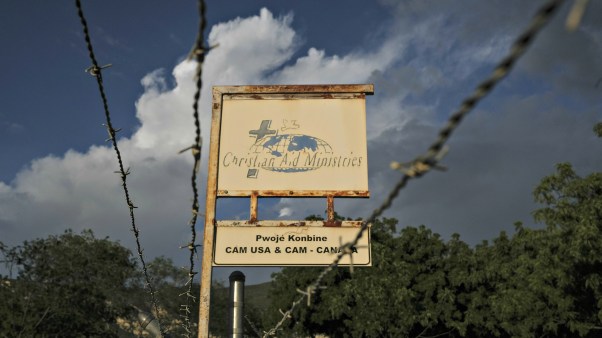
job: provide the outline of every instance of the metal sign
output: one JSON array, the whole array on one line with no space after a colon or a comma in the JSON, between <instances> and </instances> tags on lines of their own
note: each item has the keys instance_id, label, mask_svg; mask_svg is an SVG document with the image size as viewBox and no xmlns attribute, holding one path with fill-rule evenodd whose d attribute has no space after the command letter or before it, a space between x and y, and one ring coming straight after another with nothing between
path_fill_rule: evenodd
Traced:
<instances>
[{"instance_id":1,"label":"metal sign","mask_svg":"<svg viewBox=\"0 0 602 338\"><path fill-rule=\"evenodd\" d=\"M322 221L258 221L256 225L238 221L218 221L216 232L214 265L225 266L296 266L327 265L332 263L336 255L345 250L340 246L354 239L361 225L360 221L343 221L339 227L325 227ZM367 236L363 236L357 246L350 248L354 266L371 266L369 231ZM350 265L351 257L347 254L341 261L340 265Z\"/></svg>"},{"instance_id":2,"label":"metal sign","mask_svg":"<svg viewBox=\"0 0 602 338\"><path fill-rule=\"evenodd\" d=\"M339 94L336 98L299 94L293 97L284 97L280 95L256 95L252 96L228 95L223 98L218 171L218 195L223 196L249 196L252 191L354 191L359 194L368 192L365 103L364 96L351 93L346 95Z\"/></svg>"},{"instance_id":3,"label":"metal sign","mask_svg":"<svg viewBox=\"0 0 602 338\"><path fill-rule=\"evenodd\" d=\"M373 94L373 85L275 85L271 86L213 86L212 99L212 118L202 263L199 318L199 337L208 337L210 291L212 266L272 266L301 265L306 266L329 265L340 252L342 245L350 241L357 233L360 222L334 220L334 197L369 197L366 138L365 96ZM259 197L327 197L327 217L326 221L257 221L257 202ZM216 202L218 197L249 197L250 203L249 221L216 220ZM370 235L369 230L356 247L349 248L340 265L371 266Z\"/></svg>"}]
</instances>

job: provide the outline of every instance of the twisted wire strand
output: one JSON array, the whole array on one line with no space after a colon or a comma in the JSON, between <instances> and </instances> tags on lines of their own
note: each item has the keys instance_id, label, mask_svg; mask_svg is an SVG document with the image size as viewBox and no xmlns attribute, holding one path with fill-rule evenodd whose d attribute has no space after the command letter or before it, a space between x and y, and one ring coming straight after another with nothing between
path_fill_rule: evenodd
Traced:
<instances>
[{"instance_id":1,"label":"twisted wire strand","mask_svg":"<svg viewBox=\"0 0 602 338\"><path fill-rule=\"evenodd\" d=\"M192 294L193 278L197 274L194 270L194 257L196 253L196 226L199 210L197 179L197 175L199 170L202 150L202 143L199 113L199 104L202 87L202 72L205 55L204 38L204 33L206 26L206 5L204 0L198 0L199 26L195 44L188 58L194 58L197 62L195 78L196 82L196 89L194 95L193 110L193 114L195 129L195 141L191 148L194 159L194 163L191 178L191 183L193 194L192 213L192 217L189 222L191 234L191 240L188 246L190 253L189 259L188 284L188 288L186 292L186 303L182 308L185 313L183 325L186 332L186 337L191 337L192 313L190 309L196 299Z\"/></svg>"},{"instance_id":2,"label":"twisted wire strand","mask_svg":"<svg viewBox=\"0 0 602 338\"><path fill-rule=\"evenodd\" d=\"M401 191L411 179L421 177L437 165L445 144L466 115L471 111L481 99L491 92L496 85L508 74L517 60L521 57L540 31L562 4L565 0L551 0L542 6L537 12L526 29L518 37L513 44L509 53L498 65L487 79L478 85L471 95L464 100L457 111L452 114L444 127L439 131L437 140L431 144L426 153L413 161L413 169L405 173L392 189L383 203L373 211L369 218L362 222L360 229L353 240L343 245L335 260L320 273L314 282L307 287L307 292L301 292L301 296L296 299L277 324L271 329L263 334L263 338L274 335L291 316L296 307L307 297L316 292L328 273L338 267L341 260L347 254L351 255L349 249L355 246L372 223L388 209Z\"/></svg>"},{"instance_id":3,"label":"twisted wire strand","mask_svg":"<svg viewBox=\"0 0 602 338\"><path fill-rule=\"evenodd\" d=\"M119 169L116 173L120 174L125 197L129 210L131 222L131 229L134 234L139 259L141 263L143 272L145 279L145 286L149 291L153 308L158 319L159 314L156 296L156 292L153 287L151 281L143 254L143 250L140 241L139 229L135 220L134 210L136 207L131 200L129 191L127 185L127 177L130 173L129 167L126 171L124 167L121 153L118 147L116 136L118 130L114 129L111 121L111 117L108 105L108 101L105 93L102 76L102 68L99 66L94 53L87 23L83 11L80 0L75 1L78 14L83 30L86 46L93 66L89 68L89 73L96 78L104 110L106 122L106 127L115 152L118 160Z\"/></svg>"},{"instance_id":4,"label":"twisted wire strand","mask_svg":"<svg viewBox=\"0 0 602 338\"><path fill-rule=\"evenodd\" d=\"M247 322L253 331L257 336L257 337L262 338L262 336L259 330L256 326L249 318L247 315L244 315L244 317Z\"/></svg>"}]
</instances>

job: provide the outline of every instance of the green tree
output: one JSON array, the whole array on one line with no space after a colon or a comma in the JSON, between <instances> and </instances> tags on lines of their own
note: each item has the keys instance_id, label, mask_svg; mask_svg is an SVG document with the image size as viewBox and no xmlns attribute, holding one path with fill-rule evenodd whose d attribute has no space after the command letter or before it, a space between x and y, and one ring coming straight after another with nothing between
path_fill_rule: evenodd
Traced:
<instances>
[{"instance_id":1,"label":"green tree","mask_svg":"<svg viewBox=\"0 0 602 338\"><path fill-rule=\"evenodd\" d=\"M534 212L534 218L547 226L539 229L530 229L517 222L515 234L510 239L504 232L490 245L486 242L475 248L475 269L468 279L472 292L467 312L467 334L486 335L506 337L528 337L539 336L562 337L598 337L602 332L602 289L599 281L602 262L602 173L593 173L586 177L578 176L569 163L558 164L556 173L542 179L534 191L535 200L544 206Z\"/></svg>"},{"instance_id":2,"label":"green tree","mask_svg":"<svg viewBox=\"0 0 602 338\"><path fill-rule=\"evenodd\" d=\"M0 289L0 331L3 336L45 336L70 337L93 336L117 336L119 329L116 323L116 318L127 316L130 312L127 285L135 276L136 265L131 256L130 251L118 244L107 239L96 239L91 231L84 231L80 236L67 230L64 234L25 242L20 246L12 248L2 247L6 260L13 263L17 271L16 278L3 277Z\"/></svg>"},{"instance_id":3,"label":"green tree","mask_svg":"<svg viewBox=\"0 0 602 338\"><path fill-rule=\"evenodd\" d=\"M465 291L457 292L460 282L452 282L449 276L452 269L456 275L461 275L462 263L471 259L471 250L455 237L454 250L450 251L446 243L424 226L417 228L410 227L403 229L399 236L393 235L397 220L385 218L374 223L372 227L372 247L373 267L357 269L352 276L347 269L340 269L327 276L324 284L328 288L311 297L318 306L307 307L301 306L294 319L287 323L286 334L302 336L323 333L333 337L411 337L450 334L463 325L464 315L458 308L466 301ZM286 309L298 295L290 291L307 286L321 269L311 268L286 268L274 275L273 307ZM269 319L274 322L278 316Z\"/></svg>"},{"instance_id":4,"label":"green tree","mask_svg":"<svg viewBox=\"0 0 602 338\"><path fill-rule=\"evenodd\" d=\"M7 265L8 275L0 277L0 337L32 336L51 337L129 337L143 333L137 317L138 309L152 314L161 322L162 330L172 337L184 336L182 305L186 303L188 275L187 269L177 267L170 258L158 257L147 263L147 270L155 290L159 313L154 313L142 271L138 268L130 250L113 241L95 238L91 230L78 234L68 231L61 235L25 242L21 245L11 248L0 242L0 257ZM227 331L228 289L216 282L212 287L211 319L210 331L217 336L225 336ZM195 299L190 308L193 332L197 330L199 284L193 282L192 293ZM249 304L250 317L256 320L254 306Z\"/></svg>"},{"instance_id":5,"label":"green tree","mask_svg":"<svg viewBox=\"0 0 602 338\"><path fill-rule=\"evenodd\" d=\"M577 175L569 163L557 164L556 173L543 178L534 191L535 201L544 205L533 213L535 220L547 225L539 229L529 229L517 222L515 234L510 238L504 233L494 240L492 246L485 242L475 248L475 267L468 280L472 291L467 314L467 335L514 337L548 336L553 337L599 337L602 333L600 272L602 256L602 173L593 173L584 178ZM602 138L602 123L594 126L594 131Z\"/></svg>"},{"instance_id":6,"label":"green tree","mask_svg":"<svg viewBox=\"0 0 602 338\"><path fill-rule=\"evenodd\" d=\"M468 309L470 316L468 333L477 333L503 337L566 336L567 332L562 324L566 322L570 314L570 301L564 294L564 288L570 281L567 274L570 263L564 262L557 252L561 243L557 235L545 229L528 229L517 223L516 232L511 239L504 232L493 241L493 245L483 244L475 248L476 268L469 280L473 291Z\"/></svg>"},{"instance_id":7,"label":"green tree","mask_svg":"<svg viewBox=\"0 0 602 338\"><path fill-rule=\"evenodd\" d=\"M183 311L183 305L187 304L186 294L188 287L188 270L175 265L172 259L162 256L155 258L147 264L147 271L155 291L155 297L157 302L159 313L155 313L154 308L150 302L150 298L148 290L145 286L146 282L143 272L139 269L136 273L135 283L130 289L129 299L131 304L137 308L152 314L161 324L161 329L173 337L180 337L185 335L186 331L184 327L184 317L187 313ZM198 304L196 300L200 291L197 283L193 283L191 293L194 298L190 307L192 324L190 329L193 331L197 330L198 312ZM133 317L130 320L132 327L138 328L137 319Z\"/></svg>"},{"instance_id":8,"label":"green tree","mask_svg":"<svg viewBox=\"0 0 602 338\"><path fill-rule=\"evenodd\" d=\"M602 173L598 172L584 177L577 175L570 164L562 163L557 166L557 173L544 178L534 193L536 201L543 203L544 207L534 212L535 219L546 224L548 232L557 236L557 244L552 249L558 258L565 266L565 277L566 281L563 286L564 296L570 300L570 315L565 322L567 331L584 335L589 333L598 335L602 334L602 287L601 281L602 263Z\"/></svg>"}]
</instances>

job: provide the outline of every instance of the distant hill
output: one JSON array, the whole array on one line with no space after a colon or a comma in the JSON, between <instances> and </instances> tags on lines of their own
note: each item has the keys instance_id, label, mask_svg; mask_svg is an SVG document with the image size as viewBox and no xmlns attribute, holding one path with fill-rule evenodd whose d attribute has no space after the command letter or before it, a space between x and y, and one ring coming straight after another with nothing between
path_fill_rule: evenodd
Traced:
<instances>
[{"instance_id":1,"label":"distant hill","mask_svg":"<svg viewBox=\"0 0 602 338\"><path fill-rule=\"evenodd\" d=\"M245 285L245 303L252 304L257 308L265 309L269 307L271 299L270 298L270 290L271 282L261 283L263 284L249 285Z\"/></svg>"},{"instance_id":2,"label":"distant hill","mask_svg":"<svg viewBox=\"0 0 602 338\"><path fill-rule=\"evenodd\" d=\"M269 292L271 282L261 283L263 284L249 285L245 285L245 304L251 304L257 308L268 308L270 303ZM216 289L215 291L217 294L213 297L218 300L227 300L229 296L229 288L228 284L223 286L225 287Z\"/></svg>"}]
</instances>

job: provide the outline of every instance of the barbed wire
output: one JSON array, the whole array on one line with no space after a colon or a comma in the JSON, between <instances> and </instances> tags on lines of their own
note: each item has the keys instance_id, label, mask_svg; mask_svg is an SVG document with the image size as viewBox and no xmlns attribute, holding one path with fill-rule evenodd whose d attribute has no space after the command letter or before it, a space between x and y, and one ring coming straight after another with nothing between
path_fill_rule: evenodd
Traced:
<instances>
[{"instance_id":1,"label":"barbed wire","mask_svg":"<svg viewBox=\"0 0 602 338\"><path fill-rule=\"evenodd\" d=\"M199 170L202 150L202 140L200 126L199 109L199 103L202 87L202 73L204 60L206 51L204 45L204 33L206 26L206 5L204 0L198 0L199 26L195 43L188 57L190 59L195 59L197 63L195 76L196 84L196 90L194 94L193 109L193 115L195 127L195 140L193 145L179 152L181 153L191 149L194 161L191 179L191 183L193 194L192 213L192 217L189 223L191 234L191 240L186 246L190 252L189 260L188 283L188 290L179 296L186 295L186 303L180 307L184 313L182 316L184 318L183 325L185 331L186 337L191 337L192 312L190 308L197 298L192 294L194 276L198 273L194 271L194 258L198 245L196 245L196 226L199 210L198 192L197 183L197 175Z\"/></svg>"},{"instance_id":2,"label":"barbed wire","mask_svg":"<svg viewBox=\"0 0 602 338\"><path fill-rule=\"evenodd\" d=\"M244 317L246 320L248 324L256 335L258 336L256 337L262 338L262 334L261 333L254 323L251 321L247 315L244 315Z\"/></svg>"},{"instance_id":3,"label":"barbed wire","mask_svg":"<svg viewBox=\"0 0 602 338\"><path fill-rule=\"evenodd\" d=\"M86 19L85 19L80 0L75 1L78 14L82 27L85 41L91 62L92 66L86 69L88 73L96 78L104 110L106 122L104 125L107 129L109 137L106 141L111 141L118 160L119 170L115 172L120 175L127 205L128 205L130 215L132 232L134 233L138 256L141 263L145 281L145 286L149 291L153 308L161 329L159 317L159 313L156 296L156 292L153 287L149 276L140 241L139 229L135 220L134 209L137 208L132 202L127 185L127 176L131 173L130 168L124 169L122 156L117 144L116 135L120 130L113 128L107 98L104 89L102 74L102 69L109 67L110 65L99 67L93 49ZM162 328L160 333L164 334Z\"/></svg>"},{"instance_id":4,"label":"barbed wire","mask_svg":"<svg viewBox=\"0 0 602 338\"><path fill-rule=\"evenodd\" d=\"M385 200L362 224L354 239L347 243L342 245L341 249L332 263L324 269L312 283L307 286L306 290L296 290L302 295L293 301L290 307L287 311L280 310L282 317L272 329L264 332L263 338L274 335L288 319L292 317L293 310L307 297L309 303L312 294L322 287L322 282L326 275L337 267L344 256L353 254L353 250L370 225L388 209L401 191L411 179L421 177L432 169L443 169L438 163L446 153L448 149L445 144L464 118L476 105L481 99L491 92L496 85L506 76L516 62L524 53L535 37L558 9L565 0L551 0L542 6L537 12L526 29L518 37L513 44L509 53L497 66L489 77L478 85L471 95L462 101L459 109L451 115L446 124L438 133L438 137L430 146L425 154L406 164L395 162L391 163L392 169L401 171L403 175L390 192Z\"/></svg>"}]
</instances>

